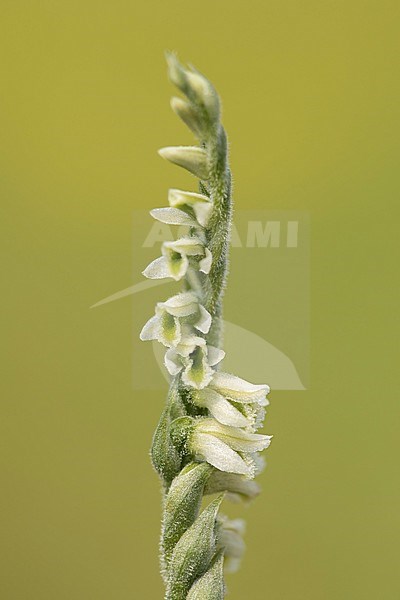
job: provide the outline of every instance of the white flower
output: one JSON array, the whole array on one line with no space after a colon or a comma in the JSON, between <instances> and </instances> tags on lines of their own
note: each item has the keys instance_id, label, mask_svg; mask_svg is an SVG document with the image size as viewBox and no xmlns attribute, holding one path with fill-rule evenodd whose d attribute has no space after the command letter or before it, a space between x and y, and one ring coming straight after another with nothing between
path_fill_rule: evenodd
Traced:
<instances>
[{"instance_id":1,"label":"white flower","mask_svg":"<svg viewBox=\"0 0 400 600\"><path fill-rule=\"evenodd\" d=\"M195 237L187 237L172 241L162 242L162 256L151 262L143 272L143 275L151 279L161 279L170 277L177 281L184 277L189 267L189 257L199 257L199 269L203 272L208 272L211 265L212 258L209 249L205 248L201 240Z\"/></svg>"},{"instance_id":2,"label":"white flower","mask_svg":"<svg viewBox=\"0 0 400 600\"><path fill-rule=\"evenodd\" d=\"M214 494L224 492L226 492L226 498L234 502L242 501L249 502L260 494L260 487L255 481L249 479L243 475L224 472L214 469L205 486L205 494Z\"/></svg>"},{"instance_id":3,"label":"white flower","mask_svg":"<svg viewBox=\"0 0 400 600\"><path fill-rule=\"evenodd\" d=\"M168 200L171 207L176 208L180 208L186 210L193 210L196 219L201 226L206 227L213 208L213 204L209 197L202 194L192 192L188 192L177 189L169 189Z\"/></svg>"},{"instance_id":4,"label":"white flower","mask_svg":"<svg viewBox=\"0 0 400 600\"><path fill-rule=\"evenodd\" d=\"M266 396L270 390L269 386L265 384L259 385L252 384L234 375L222 372L216 372L212 381L209 386L225 397L240 403L252 403L256 402L263 406L270 404L266 398Z\"/></svg>"},{"instance_id":5,"label":"white flower","mask_svg":"<svg viewBox=\"0 0 400 600\"><path fill-rule=\"evenodd\" d=\"M242 519L229 519L223 515L220 515L218 519L217 534L217 548L224 550L224 567L226 572L232 573L237 571L240 565L241 560L246 548L243 538L246 527L245 521Z\"/></svg>"},{"instance_id":6,"label":"white flower","mask_svg":"<svg viewBox=\"0 0 400 600\"><path fill-rule=\"evenodd\" d=\"M212 380L208 387L193 395L193 402L198 406L207 408L213 417L222 424L235 427L242 427L251 432L255 432L258 428L262 426L265 415L265 408L257 402L245 403L228 399L210 387L212 383Z\"/></svg>"},{"instance_id":7,"label":"white flower","mask_svg":"<svg viewBox=\"0 0 400 600\"><path fill-rule=\"evenodd\" d=\"M211 268L212 262L212 255L210 250L206 247L205 248L205 257L199 261L199 270L205 274L209 274Z\"/></svg>"},{"instance_id":8,"label":"white flower","mask_svg":"<svg viewBox=\"0 0 400 600\"><path fill-rule=\"evenodd\" d=\"M209 173L207 161L207 153L204 149L197 146L172 146L160 149L158 152L161 157L175 164L184 168L200 179L207 180L209 176Z\"/></svg>"},{"instance_id":9,"label":"white flower","mask_svg":"<svg viewBox=\"0 0 400 600\"><path fill-rule=\"evenodd\" d=\"M207 408L213 417L222 424L237 427L246 427L249 423L245 415L228 400L223 396L209 387L204 389L193 395L193 402L198 406Z\"/></svg>"},{"instance_id":10,"label":"white flower","mask_svg":"<svg viewBox=\"0 0 400 600\"><path fill-rule=\"evenodd\" d=\"M235 427L242 427L251 432L255 431L262 425L265 414L265 407L268 403L265 397L269 390L268 386L264 385L254 385L233 375L216 371L208 387L193 395L193 401L196 405L207 408L212 416L222 424Z\"/></svg>"},{"instance_id":11,"label":"white flower","mask_svg":"<svg viewBox=\"0 0 400 600\"><path fill-rule=\"evenodd\" d=\"M190 325L199 331L205 334L209 331L211 324L211 316L208 312L199 302L198 298L194 292L185 292L173 296L164 302L157 303L155 316L151 317L144 326L140 334L140 339L144 341L151 340L157 340L167 347L172 347L177 345L181 341L182 335L182 325Z\"/></svg>"},{"instance_id":12,"label":"white flower","mask_svg":"<svg viewBox=\"0 0 400 600\"><path fill-rule=\"evenodd\" d=\"M255 470L255 475L257 475L264 471L264 470L266 466L266 460L264 456L259 453L261 452L256 452L251 455Z\"/></svg>"},{"instance_id":13,"label":"white flower","mask_svg":"<svg viewBox=\"0 0 400 600\"><path fill-rule=\"evenodd\" d=\"M207 345L205 339L194 335L187 334L182 336L180 341L177 345L166 352L165 357L165 365L170 374L174 376L182 371L182 380L185 385L199 390L205 388L211 380L214 373L212 367L219 363L225 356L224 351L212 346Z\"/></svg>"},{"instance_id":14,"label":"white flower","mask_svg":"<svg viewBox=\"0 0 400 600\"><path fill-rule=\"evenodd\" d=\"M165 224L194 227L201 229L207 226L213 207L212 201L205 195L193 192L187 192L175 189L170 189L168 197L170 207L152 209L150 213L153 218Z\"/></svg>"},{"instance_id":15,"label":"white flower","mask_svg":"<svg viewBox=\"0 0 400 600\"><path fill-rule=\"evenodd\" d=\"M242 474L253 478L255 471L255 467L252 453L261 451L269 446L272 436L250 433L236 427L227 426L219 423L214 419L210 418L199 419L192 431L189 442L190 448L195 455L208 462L219 470L231 473Z\"/></svg>"}]
</instances>

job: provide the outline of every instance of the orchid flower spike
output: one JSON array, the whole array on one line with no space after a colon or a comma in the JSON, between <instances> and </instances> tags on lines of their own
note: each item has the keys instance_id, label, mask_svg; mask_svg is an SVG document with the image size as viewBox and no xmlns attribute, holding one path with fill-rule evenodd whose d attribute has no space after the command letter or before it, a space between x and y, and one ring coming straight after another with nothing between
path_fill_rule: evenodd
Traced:
<instances>
[{"instance_id":1,"label":"orchid flower spike","mask_svg":"<svg viewBox=\"0 0 400 600\"><path fill-rule=\"evenodd\" d=\"M232 219L231 176L228 160L228 145L221 119L220 101L213 85L196 68L183 66L174 54L167 53L169 79L186 98L174 97L171 102L173 110L197 137L198 145L165 147L159 151L160 156L198 177L198 189L186 191L172 187L168 193L168 206L154 208L149 212L153 218L165 224L179 226L179 238L161 243L161 255L152 261L142 273L149 279L170 279L183 282L181 290L166 300L157 302L154 313L141 329L140 339L160 342L165 348L164 364L170 380L168 397L153 439L151 451L152 462L163 483L163 514L161 540L161 567L166 589L165 600L222 600L225 595L224 571L237 569L244 550L242 519L230 520L218 513L223 499L248 502L260 494L260 488L253 478L263 470L265 462L261 454L270 444L272 436L256 433L263 423L269 388L267 384L253 384L220 368L225 355L222 345L222 302L227 280L229 243ZM212 502L202 510L204 495L219 494Z\"/></svg>"}]
</instances>

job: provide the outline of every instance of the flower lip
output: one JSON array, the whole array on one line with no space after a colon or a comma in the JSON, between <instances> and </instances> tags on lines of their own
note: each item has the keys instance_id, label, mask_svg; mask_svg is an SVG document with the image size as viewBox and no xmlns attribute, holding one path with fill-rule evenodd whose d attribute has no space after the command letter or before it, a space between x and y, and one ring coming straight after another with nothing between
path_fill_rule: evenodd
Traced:
<instances>
[{"instance_id":1,"label":"flower lip","mask_svg":"<svg viewBox=\"0 0 400 600\"><path fill-rule=\"evenodd\" d=\"M224 397L214 390L208 387L198 392L198 394L194 396L194 403L209 410L210 414L218 421L223 424L238 427L246 427L249 423L246 417Z\"/></svg>"},{"instance_id":2,"label":"flower lip","mask_svg":"<svg viewBox=\"0 0 400 600\"><path fill-rule=\"evenodd\" d=\"M201 240L195 237L183 237L173 241L169 241L163 242L162 247L162 251L175 251L175 252L192 256L199 255L204 255L205 251L204 246Z\"/></svg>"},{"instance_id":3,"label":"flower lip","mask_svg":"<svg viewBox=\"0 0 400 600\"><path fill-rule=\"evenodd\" d=\"M269 393L270 389L268 385L264 384L257 385L251 383L232 374L217 371L214 376L210 386L211 387L226 397L238 402L248 403L257 402L261 403L265 402L265 396Z\"/></svg>"},{"instance_id":4,"label":"flower lip","mask_svg":"<svg viewBox=\"0 0 400 600\"><path fill-rule=\"evenodd\" d=\"M165 301L157 304L157 309L164 309L170 314L176 317L183 317L188 316L195 313L199 310L199 301L197 296L192 292L184 292L171 297Z\"/></svg>"},{"instance_id":5,"label":"flower lip","mask_svg":"<svg viewBox=\"0 0 400 600\"><path fill-rule=\"evenodd\" d=\"M189 444L192 451L218 469L230 473L242 474L252 478L255 474L255 463L252 454L268 447L271 441L272 436L249 433L240 428L223 425L212 418L200 418L196 423L191 434Z\"/></svg>"}]
</instances>

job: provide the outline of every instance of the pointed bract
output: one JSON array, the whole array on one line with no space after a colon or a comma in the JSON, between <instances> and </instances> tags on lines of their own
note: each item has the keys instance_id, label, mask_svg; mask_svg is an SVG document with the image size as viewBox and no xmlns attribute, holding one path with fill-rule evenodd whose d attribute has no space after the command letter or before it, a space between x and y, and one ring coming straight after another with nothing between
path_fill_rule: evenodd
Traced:
<instances>
[{"instance_id":1,"label":"pointed bract","mask_svg":"<svg viewBox=\"0 0 400 600\"><path fill-rule=\"evenodd\" d=\"M220 551L206 573L196 580L190 589L186 600L223 600L225 595L224 574L224 556L222 551Z\"/></svg>"},{"instance_id":2,"label":"pointed bract","mask_svg":"<svg viewBox=\"0 0 400 600\"><path fill-rule=\"evenodd\" d=\"M214 555L216 544L215 530L217 513L222 500L222 496L209 504L200 515L193 524L182 536L176 545L171 558L169 569L169 577L166 600L172 600L175 598L185 598L195 580L202 576L208 569Z\"/></svg>"},{"instance_id":3,"label":"pointed bract","mask_svg":"<svg viewBox=\"0 0 400 600\"><path fill-rule=\"evenodd\" d=\"M205 463L189 463L175 478L172 483L165 500L165 515L162 530L162 539L163 555L166 562L168 564L174 548L177 543L187 529L193 524L199 513L200 508L203 495L204 486L210 476L213 469Z\"/></svg>"}]
</instances>

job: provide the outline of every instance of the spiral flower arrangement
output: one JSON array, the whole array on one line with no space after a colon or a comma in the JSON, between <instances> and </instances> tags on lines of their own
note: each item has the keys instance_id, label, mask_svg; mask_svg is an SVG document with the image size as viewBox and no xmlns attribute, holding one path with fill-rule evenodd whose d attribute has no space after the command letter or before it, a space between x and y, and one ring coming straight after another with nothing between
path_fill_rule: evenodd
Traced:
<instances>
[{"instance_id":1,"label":"spiral flower arrangement","mask_svg":"<svg viewBox=\"0 0 400 600\"><path fill-rule=\"evenodd\" d=\"M163 242L160 255L142 273L151 280L168 278L182 282L182 289L175 295L156 305L154 314L143 327L140 336L142 340L158 340L166 349L164 362L171 379L167 401L154 435L151 451L152 464L163 482L163 512L161 542L161 570L166 589L165 600L219 600L225 597L224 570L237 570L244 548L242 519L230 520L218 511L223 499L250 501L260 492L253 478L263 467L261 452L269 446L272 437L256 433L263 423L269 385L256 385L220 369L225 354L222 348L222 301L226 283L232 211L231 182L226 134L220 119L220 100L212 84L194 68L182 66L174 54L168 53L167 58L170 81L186 96L172 98L171 107L196 136L200 145L167 147L158 151L162 157L188 171L200 180L198 192L169 189L168 207L151 210L151 216L163 223L180 226L186 233L179 240ZM202 502L205 495L217 496L202 510Z\"/></svg>"}]
</instances>

